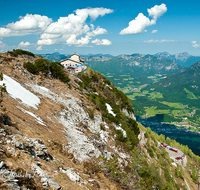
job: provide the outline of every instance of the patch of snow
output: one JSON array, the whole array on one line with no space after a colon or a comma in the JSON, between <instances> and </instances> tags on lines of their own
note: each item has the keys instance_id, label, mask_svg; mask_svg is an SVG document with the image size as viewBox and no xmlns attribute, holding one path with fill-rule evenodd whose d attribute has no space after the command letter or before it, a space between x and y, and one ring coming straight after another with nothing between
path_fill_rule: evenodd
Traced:
<instances>
[{"instance_id":1,"label":"patch of snow","mask_svg":"<svg viewBox=\"0 0 200 190\"><path fill-rule=\"evenodd\" d=\"M136 121L136 118L134 114L132 113L134 112L128 113L127 109L122 109L122 112L128 117Z\"/></svg>"},{"instance_id":2,"label":"patch of snow","mask_svg":"<svg viewBox=\"0 0 200 190\"><path fill-rule=\"evenodd\" d=\"M42 125L47 127L44 123L42 119L38 116L34 114L33 113L26 110L18 106L16 106L16 107L25 113L29 114L30 115L35 118L38 123Z\"/></svg>"},{"instance_id":3,"label":"patch of snow","mask_svg":"<svg viewBox=\"0 0 200 190\"><path fill-rule=\"evenodd\" d=\"M110 87L107 83L106 86L110 88L112 91L112 87Z\"/></svg>"},{"instance_id":4,"label":"patch of snow","mask_svg":"<svg viewBox=\"0 0 200 190\"><path fill-rule=\"evenodd\" d=\"M123 134L123 135L126 139L127 136L126 131L123 129L122 129L120 125L114 125L115 129L117 130L121 130Z\"/></svg>"},{"instance_id":5,"label":"patch of snow","mask_svg":"<svg viewBox=\"0 0 200 190\"><path fill-rule=\"evenodd\" d=\"M116 114L112 111L112 107L107 103L104 104L107 106L108 113L113 114L111 115L116 116Z\"/></svg>"},{"instance_id":6,"label":"patch of snow","mask_svg":"<svg viewBox=\"0 0 200 190\"><path fill-rule=\"evenodd\" d=\"M3 81L0 81L0 85L2 85L4 83L6 84L6 88L8 93L9 93L11 97L17 100L18 99L20 99L24 105L29 106L27 107L32 107L36 109L37 109L37 107L40 103L40 99L34 94L30 92L30 91L26 89L19 83L14 80L8 76L4 74L3 77Z\"/></svg>"},{"instance_id":7,"label":"patch of snow","mask_svg":"<svg viewBox=\"0 0 200 190\"><path fill-rule=\"evenodd\" d=\"M80 181L81 177L77 174L74 172L73 172L71 168L67 170L65 170L61 168L60 169L61 172L66 174L69 178L70 180L76 183Z\"/></svg>"},{"instance_id":8,"label":"patch of snow","mask_svg":"<svg viewBox=\"0 0 200 190\"><path fill-rule=\"evenodd\" d=\"M50 90L45 87L39 86L37 86L41 89L47 91L48 91Z\"/></svg>"},{"instance_id":9,"label":"patch of snow","mask_svg":"<svg viewBox=\"0 0 200 190\"><path fill-rule=\"evenodd\" d=\"M175 165L173 166L177 167L177 164L173 162L172 165Z\"/></svg>"}]
</instances>

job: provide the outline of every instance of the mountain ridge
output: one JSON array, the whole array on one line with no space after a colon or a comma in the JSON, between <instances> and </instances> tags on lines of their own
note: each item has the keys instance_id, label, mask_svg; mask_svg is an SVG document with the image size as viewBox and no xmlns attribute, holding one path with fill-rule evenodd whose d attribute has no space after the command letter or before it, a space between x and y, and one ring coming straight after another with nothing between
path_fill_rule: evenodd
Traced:
<instances>
[{"instance_id":1,"label":"mountain ridge","mask_svg":"<svg viewBox=\"0 0 200 190\"><path fill-rule=\"evenodd\" d=\"M177 63L182 65L186 67L188 67L195 63L196 62L200 61L200 56L193 56L187 53L188 52L177 53L172 55L167 52L161 52L154 54L154 55L158 57L165 58L176 61Z\"/></svg>"},{"instance_id":2,"label":"mountain ridge","mask_svg":"<svg viewBox=\"0 0 200 190\"><path fill-rule=\"evenodd\" d=\"M196 62L200 61L200 56L195 56L191 55L186 52L178 53L174 54L170 54L167 52L159 52L153 55L154 56L162 58L166 58L167 59L176 61L179 64L185 67L189 67L190 66ZM134 54L127 55L129 54L123 54L115 56L108 54L94 54L82 55L81 53L81 56L86 57L98 57L98 58L101 62L101 57L107 57L107 59L116 57L117 58L128 57L136 55L139 55L144 56L149 54L145 54L135 53ZM46 56L48 55L48 59L48 60L61 61L63 57L64 59L70 56L70 54L60 54L59 52L55 52L51 54L40 54L38 55L42 55L45 58L47 58ZM58 55L61 56L59 59ZM57 57L53 57L56 56L57 54Z\"/></svg>"}]
</instances>

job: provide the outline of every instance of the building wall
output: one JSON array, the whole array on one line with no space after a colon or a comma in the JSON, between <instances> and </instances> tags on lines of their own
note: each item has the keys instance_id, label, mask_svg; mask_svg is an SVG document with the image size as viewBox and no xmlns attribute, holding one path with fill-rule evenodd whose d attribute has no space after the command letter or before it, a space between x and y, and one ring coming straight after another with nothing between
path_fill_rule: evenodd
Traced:
<instances>
[{"instance_id":1,"label":"building wall","mask_svg":"<svg viewBox=\"0 0 200 190\"><path fill-rule=\"evenodd\" d=\"M70 60L67 60L61 63L64 67L70 66L71 63L71 67L75 67L77 63L74 62Z\"/></svg>"}]
</instances>

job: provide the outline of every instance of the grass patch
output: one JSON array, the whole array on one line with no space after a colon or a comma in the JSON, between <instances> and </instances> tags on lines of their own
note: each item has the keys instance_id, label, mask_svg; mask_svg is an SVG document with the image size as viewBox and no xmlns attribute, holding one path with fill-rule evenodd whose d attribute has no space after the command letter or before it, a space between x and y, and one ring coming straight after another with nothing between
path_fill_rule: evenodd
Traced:
<instances>
[{"instance_id":1,"label":"grass patch","mask_svg":"<svg viewBox=\"0 0 200 190\"><path fill-rule=\"evenodd\" d=\"M147 114L148 113L150 115L156 116L154 115L158 114L170 114L170 110L157 110L156 107L150 107L152 108L148 108L145 110Z\"/></svg>"},{"instance_id":2,"label":"grass patch","mask_svg":"<svg viewBox=\"0 0 200 190\"><path fill-rule=\"evenodd\" d=\"M178 109L185 109L186 106L182 105L184 104L179 103L175 103L163 101L159 103L161 103L169 106L170 107Z\"/></svg>"},{"instance_id":3,"label":"grass patch","mask_svg":"<svg viewBox=\"0 0 200 190\"><path fill-rule=\"evenodd\" d=\"M187 98L190 99L198 99L193 93L188 90L189 89L184 88L184 90L187 94Z\"/></svg>"},{"instance_id":4,"label":"grass patch","mask_svg":"<svg viewBox=\"0 0 200 190\"><path fill-rule=\"evenodd\" d=\"M151 92L153 93L149 93L149 98L151 99L164 98L162 94L163 93L157 92Z\"/></svg>"}]
</instances>

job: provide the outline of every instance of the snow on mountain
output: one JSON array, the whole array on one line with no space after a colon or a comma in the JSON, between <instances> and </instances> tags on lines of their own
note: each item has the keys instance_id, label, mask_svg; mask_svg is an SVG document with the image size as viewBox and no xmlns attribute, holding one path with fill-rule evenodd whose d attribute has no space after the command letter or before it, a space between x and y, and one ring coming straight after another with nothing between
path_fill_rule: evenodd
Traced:
<instances>
[{"instance_id":1,"label":"snow on mountain","mask_svg":"<svg viewBox=\"0 0 200 190\"><path fill-rule=\"evenodd\" d=\"M112 110L112 107L107 103L106 104L108 112L109 113L113 115L113 116L117 116L116 115Z\"/></svg>"},{"instance_id":2,"label":"snow on mountain","mask_svg":"<svg viewBox=\"0 0 200 190\"><path fill-rule=\"evenodd\" d=\"M4 74L3 77L3 81L0 81L0 85L2 85L4 83L6 84L6 88L8 93L9 93L11 97L17 100L18 99L20 99L22 103L23 104L29 107L34 107L32 108L38 109L37 107L40 103L40 99L36 95L32 93L21 85L21 84L14 80L10 77Z\"/></svg>"}]
</instances>

